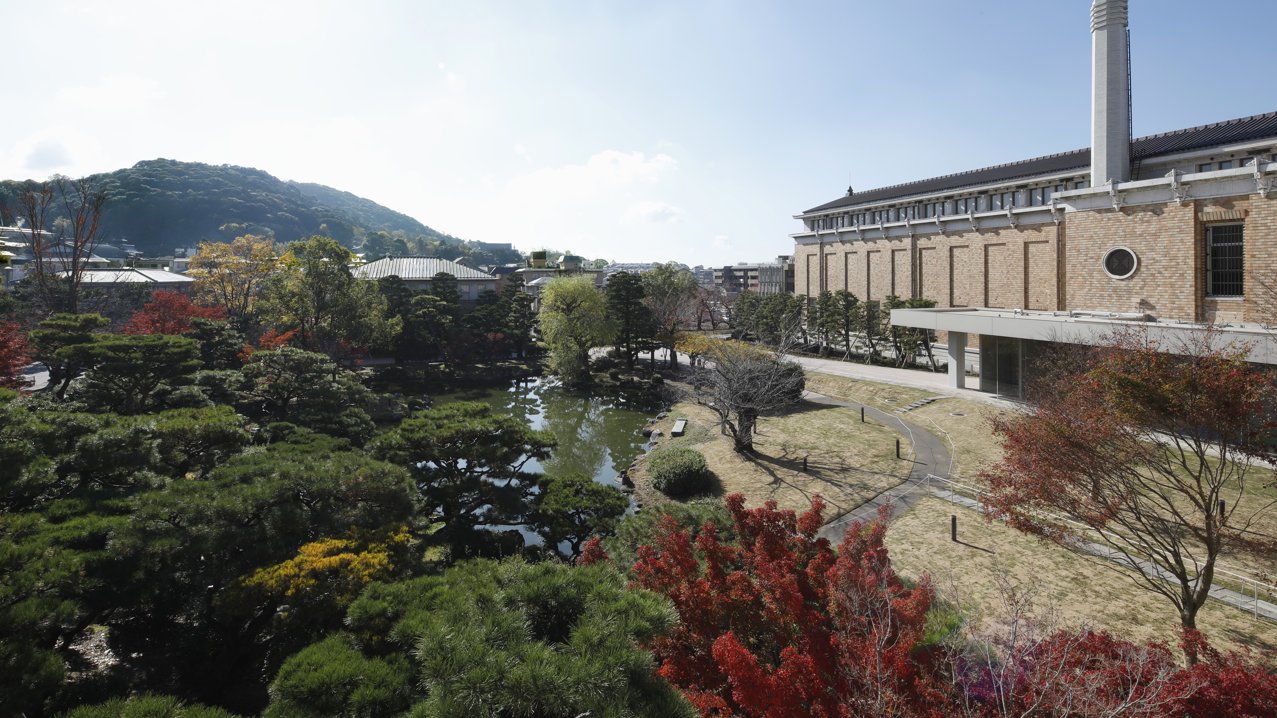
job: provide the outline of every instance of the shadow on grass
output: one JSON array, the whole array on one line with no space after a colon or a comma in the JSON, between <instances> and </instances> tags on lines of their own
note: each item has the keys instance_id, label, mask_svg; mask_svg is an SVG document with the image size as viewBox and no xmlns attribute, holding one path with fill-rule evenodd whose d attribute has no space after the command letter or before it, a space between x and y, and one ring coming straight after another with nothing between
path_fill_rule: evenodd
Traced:
<instances>
[{"instance_id":1,"label":"shadow on grass","mask_svg":"<svg viewBox=\"0 0 1277 718\"><path fill-rule=\"evenodd\" d=\"M994 550L972 544L966 542L959 539L955 542L963 546L985 552L991 554L997 554Z\"/></svg>"},{"instance_id":2,"label":"shadow on grass","mask_svg":"<svg viewBox=\"0 0 1277 718\"><path fill-rule=\"evenodd\" d=\"M809 500L819 493L834 515L840 515L856 507L836 500L832 496L840 494L861 495L867 498L877 493L879 488L865 481L848 480L848 473L858 473L863 476L881 476L904 480L894 473L869 471L849 466L844 462L830 463L812 459L812 455L806 455L802 458L786 456L770 456L756 450L752 452L741 454L742 458L753 464L771 479L770 484L777 486L784 486L794 490ZM803 474L816 480L817 486L805 488L786 479L782 472L786 472L790 475ZM827 487L829 491L820 491L821 486ZM804 458L808 459L804 468Z\"/></svg>"}]
</instances>

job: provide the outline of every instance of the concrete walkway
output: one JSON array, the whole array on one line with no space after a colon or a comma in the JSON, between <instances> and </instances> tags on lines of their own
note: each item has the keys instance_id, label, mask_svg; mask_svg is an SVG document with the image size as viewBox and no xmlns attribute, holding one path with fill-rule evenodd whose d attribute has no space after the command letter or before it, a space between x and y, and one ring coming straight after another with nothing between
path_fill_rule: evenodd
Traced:
<instances>
[{"instance_id":1,"label":"concrete walkway","mask_svg":"<svg viewBox=\"0 0 1277 718\"><path fill-rule=\"evenodd\" d=\"M908 437L913 449L914 457L909 476L902 482L884 491L857 507L832 520L821 529L819 535L828 539L836 545L840 542L847 528L853 523L873 519L879 508L890 502L900 510L906 510L918 499L918 487L926 481L928 474L949 474L951 466L950 454L942 441L933 434L898 416L853 402L839 400L811 392L804 392L804 398L814 403L847 408L858 411L863 408L866 420L891 428Z\"/></svg>"},{"instance_id":2,"label":"concrete walkway","mask_svg":"<svg viewBox=\"0 0 1277 718\"><path fill-rule=\"evenodd\" d=\"M830 358L823 358L791 354L786 356L810 371L861 380L927 390L940 394L990 403L1007 405L1011 403L992 394L968 389L957 389L949 386L947 373L912 369L896 368ZM967 377L968 384L979 382L977 377Z\"/></svg>"}]
</instances>

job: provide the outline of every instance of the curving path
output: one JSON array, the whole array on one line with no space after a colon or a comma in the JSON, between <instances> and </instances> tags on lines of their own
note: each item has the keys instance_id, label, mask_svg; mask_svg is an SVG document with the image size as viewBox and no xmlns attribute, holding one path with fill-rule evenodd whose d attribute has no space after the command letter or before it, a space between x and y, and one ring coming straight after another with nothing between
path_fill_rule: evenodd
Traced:
<instances>
[{"instance_id":1,"label":"curving path","mask_svg":"<svg viewBox=\"0 0 1277 718\"><path fill-rule=\"evenodd\" d=\"M868 501L832 520L823 527L819 534L837 545L848 527L855 522L873 519L880 507L890 502L900 510L907 510L918 498L917 487L931 474L946 476L950 473L951 457L943 441L932 433L894 414L853 402L840 400L808 391L804 393L804 399L817 404L849 408L855 410L864 409L866 419L892 428L908 437L913 447L914 459L909 475L904 481L880 493Z\"/></svg>"},{"instance_id":2,"label":"curving path","mask_svg":"<svg viewBox=\"0 0 1277 718\"><path fill-rule=\"evenodd\" d=\"M951 468L951 456L943 441L931 432L896 415L870 407L864 406L866 418L895 429L910 438L915 456L908 478L827 523L818 534L837 546L848 528L853 522L872 520L881 506L890 503L900 511L909 509L924 492L918 490L930 474L947 478ZM1215 586L1209 591L1212 598L1271 621L1277 621L1277 605L1227 588ZM1144 573L1151 576L1163 576L1164 572L1153 563L1141 561L1133 563L1113 550L1098 543L1085 542L1085 550L1095 556ZM931 485L925 494L977 511L981 508L977 500ZM858 410L864 405L805 391L804 398L814 403Z\"/></svg>"}]
</instances>

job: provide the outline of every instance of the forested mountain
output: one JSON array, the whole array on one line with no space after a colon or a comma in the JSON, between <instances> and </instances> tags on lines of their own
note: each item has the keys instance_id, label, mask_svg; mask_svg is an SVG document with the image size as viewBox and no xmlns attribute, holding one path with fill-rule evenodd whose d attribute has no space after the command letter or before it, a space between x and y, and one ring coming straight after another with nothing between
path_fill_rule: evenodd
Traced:
<instances>
[{"instance_id":1,"label":"forested mountain","mask_svg":"<svg viewBox=\"0 0 1277 718\"><path fill-rule=\"evenodd\" d=\"M265 233L268 229L281 242L317 234L326 234L349 246L357 244L360 235L381 230L439 242L458 243L457 239L437 231L408 216L352 194L318 184L287 182L255 168L156 159L136 163L133 167L95 176L108 194L101 235L103 241L130 240L145 254L165 254L177 247L193 247L203 240L225 240L246 232ZM0 181L0 219L10 223L17 208L17 198L26 182Z\"/></svg>"}]
</instances>

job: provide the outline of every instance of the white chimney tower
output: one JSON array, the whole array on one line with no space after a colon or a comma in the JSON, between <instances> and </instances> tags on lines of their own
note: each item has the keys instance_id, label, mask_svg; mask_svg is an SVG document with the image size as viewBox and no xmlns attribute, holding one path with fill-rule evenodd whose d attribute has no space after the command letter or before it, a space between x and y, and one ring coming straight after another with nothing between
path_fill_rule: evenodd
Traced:
<instances>
[{"instance_id":1,"label":"white chimney tower","mask_svg":"<svg viewBox=\"0 0 1277 718\"><path fill-rule=\"evenodd\" d=\"M1091 186L1100 186L1110 181L1121 182L1130 180L1130 104L1128 34L1128 0L1094 0L1091 12L1093 59L1092 143L1091 148Z\"/></svg>"}]
</instances>

